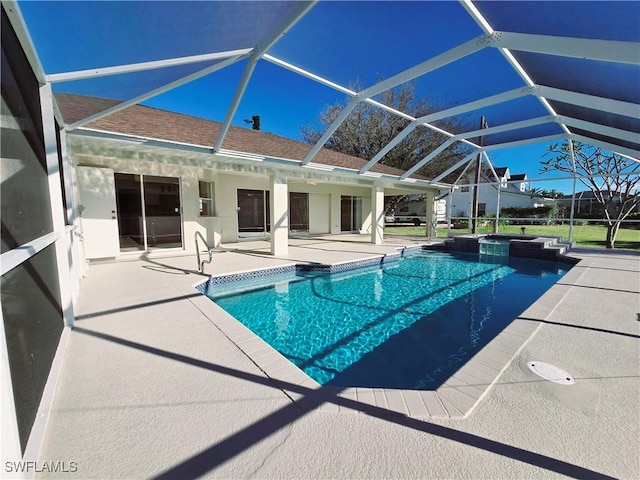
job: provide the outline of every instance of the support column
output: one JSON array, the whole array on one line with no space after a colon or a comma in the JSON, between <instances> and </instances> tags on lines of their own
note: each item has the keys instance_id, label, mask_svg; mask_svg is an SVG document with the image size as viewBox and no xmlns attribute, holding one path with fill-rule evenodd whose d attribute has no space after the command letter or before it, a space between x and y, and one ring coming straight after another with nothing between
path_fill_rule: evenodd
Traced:
<instances>
[{"instance_id":1,"label":"support column","mask_svg":"<svg viewBox=\"0 0 640 480\"><path fill-rule=\"evenodd\" d=\"M426 236L429 238L434 238L437 236L436 229L437 217L436 219L435 197L434 192L430 191L425 194L426 206L425 219L426 217Z\"/></svg>"},{"instance_id":2,"label":"support column","mask_svg":"<svg viewBox=\"0 0 640 480\"><path fill-rule=\"evenodd\" d=\"M275 256L284 256L288 255L288 235L289 231L288 208L288 193L287 178L281 174L271 175L271 196L270 207L271 229L270 235L271 237L271 254Z\"/></svg>"},{"instance_id":3,"label":"support column","mask_svg":"<svg viewBox=\"0 0 640 480\"><path fill-rule=\"evenodd\" d=\"M56 126L54 118L53 95L51 84L48 83L40 87L40 99L48 178L53 227L54 231L65 232L67 228L62 198L61 174L58 158L58 149L56 135ZM73 327L74 321L74 314L72 284L77 281L72 275L71 263L73 260L71 246L71 237L72 233L69 228L55 244L56 257L59 281L60 296L64 325ZM68 197L72 196L72 192L67 192Z\"/></svg>"},{"instance_id":4,"label":"support column","mask_svg":"<svg viewBox=\"0 0 640 480\"><path fill-rule=\"evenodd\" d=\"M576 184L577 180L576 175L575 154L573 140L571 137L567 140L569 145L570 149L572 165L572 176L573 174L572 191L570 217L569 226L568 239L569 243L573 241L573 236L574 214L575 210L576 188Z\"/></svg>"},{"instance_id":5,"label":"support column","mask_svg":"<svg viewBox=\"0 0 640 480\"><path fill-rule=\"evenodd\" d=\"M380 185L374 185L371 190L371 206L372 210L371 231L371 243L378 245L383 243L384 217L384 187Z\"/></svg>"}]
</instances>

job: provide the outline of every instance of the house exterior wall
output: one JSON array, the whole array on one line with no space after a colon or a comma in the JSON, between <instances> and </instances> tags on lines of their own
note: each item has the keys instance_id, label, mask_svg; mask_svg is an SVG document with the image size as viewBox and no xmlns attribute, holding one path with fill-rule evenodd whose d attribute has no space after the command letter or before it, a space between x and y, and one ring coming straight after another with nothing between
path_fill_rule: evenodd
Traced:
<instances>
[{"instance_id":1,"label":"house exterior wall","mask_svg":"<svg viewBox=\"0 0 640 480\"><path fill-rule=\"evenodd\" d=\"M119 173L147 175L179 178L182 213L183 250L195 254L195 235L198 231L206 238L210 246L216 247L223 243L233 243L239 240L238 229L237 190L242 189L270 191L273 202L272 181L274 173L281 178L287 178L287 192L309 193L309 234L342 234L341 227L341 196L361 197L361 223L355 226L355 231L362 233L372 233L372 190L370 186L357 186L339 182L331 183L305 182L293 173L288 179L287 172L263 168L259 171L249 168L244 173L241 169L223 170L212 167L195 166L192 160L175 158L170 162L160 154L155 159L152 151L144 155L131 152L135 147L122 150L105 148L106 143L99 146L90 138L71 140L70 149L76 170L80 167ZM213 186L213 216L200 216L199 203L199 181L211 182ZM78 203L83 204L82 194Z\"/></svg>"},{"instance_id":2,"label":"house exterior wall","mask_svg":"<svg viewBox=\"0 0 640 480\"><path fill-rule=\"evenodd\" d=\"M331 202L331 195L327 193L309 193L309 234L325 234L330 232L331 226L331 218L330 214Z\"/></svg>"},{"instance_id":3,"label":"house exterior wall","mask_svg":"<svg viewBox=\"0 0 640 480\"><path fill-rule=\"evenodd\" d=\"M215 228L215 218L199 217L199 197L198 184L199 180L206 180L207 176L202 169L194 167L156 163L116 157L96 156L89 157L80 156L75 158L76 166L87 166L99 169L110 169L117 173L123 173L149 175L165 177L176 177L180 179L180 193L182 209L182 233L184 250L195 253L195 243L194 238L197 230L210 241L213 241L213 236L208 233L208 229ZM79 202L81 210L83 205L83 198L80 194Z\"/></svg>"},{"instance_id":4,"label":"house exterior wall","mask_svg":"<svg viewBox=\"0 0 640 480\"><path fill-rule=\"evenodd\" d=\"M216 219L211 227L220 232L221 240L222 243L232 243L238 241L238 233L237 190L241 189L264 190L270 190L270 181L268 176L254 176L214 173L217 178L214 182L216 211Z\"/></svg>"}]
</instances>

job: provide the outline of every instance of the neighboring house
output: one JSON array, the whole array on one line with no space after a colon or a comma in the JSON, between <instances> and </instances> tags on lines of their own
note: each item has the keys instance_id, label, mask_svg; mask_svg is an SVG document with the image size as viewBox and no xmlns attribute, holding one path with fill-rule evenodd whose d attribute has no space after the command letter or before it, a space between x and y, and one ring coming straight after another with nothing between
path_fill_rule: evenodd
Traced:
<instances>
[{"instance_id":1,"label":"neighboring house","mask_svg":"<svg viewBox=\"0 0 640 480\"><path fill-rule=\"evenodd\" d=\"M214 154L210 146L215 143L221 124L215 122L144 106L134 105L66 134L68 153L72 159L80 213L80 228L85 259L109 258L161 249L182 249L195 253L195 233L200 232L212 246L254 238L270 238L272 253L286 255L289 236L310 234L369 233L374 243L382 242L383 213L384 195L423 193L432 199L436 191L423 177L413 176L403 182L399 178L403 171L377 163L366 175L357 175L367 161L323 148L306 167L300 164L312 146L261 131L231 126L220 151ZM57 94L56 99L65 122L69 124L117 104L115 101L68 94Z\"/></svg>"},{"instance_id":2,"label":"neighboring house","mask_svg":"<svg viewBox=\"0 0 640 480\"><path fill-rule=\"evenodd\" d=\"M478 216L495 215L499 201L500 208L515 207L536 207L556 204L554 200L535 195L528 189L527 174L510 175L508 167L494 167L499 183L491 176L482 173L478 196ZM462 186L455 189L452 194L445 197L447 202L451 201L451 216L456 217L467 217L471 215L473 198L473 188L469 186Z\"/></svg>"},{"instance_id":3,"label":"neighboring house","mask_svg":"<svg viewBox=\"0 0 640 480\"><path fill-rule=\"evenodd\" d=\"M581 215L586 216L591 216L598 215L604 218L604 210L603 205L599 203L594 192L590 190L575 192L575 198L574 217L578 219ZM569 219L572 201L572 196L568 195L558 199L557 200L559 215ZM640 212L640 202L638 202L632 212ZM603 193L606 197L607 193Z\"/></svg>"}]
</instances>

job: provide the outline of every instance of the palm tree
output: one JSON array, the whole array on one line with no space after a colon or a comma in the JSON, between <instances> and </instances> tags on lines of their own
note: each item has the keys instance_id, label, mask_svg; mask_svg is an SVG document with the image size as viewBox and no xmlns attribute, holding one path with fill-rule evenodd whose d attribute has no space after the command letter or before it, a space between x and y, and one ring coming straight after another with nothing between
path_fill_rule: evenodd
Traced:
<instances>
[{"instance_id":1,"label":"palm tree","mask_svg":"<svg viewBox=\"0 0 640 480\"><path fill-rule=\"evenodd\" d=\"M548 191L545 191L545 196L547 196L549 198L556 199L560 198L564 196L564 194L560 192L555 189L552 189Z\"/></svg>"}]
</instances>

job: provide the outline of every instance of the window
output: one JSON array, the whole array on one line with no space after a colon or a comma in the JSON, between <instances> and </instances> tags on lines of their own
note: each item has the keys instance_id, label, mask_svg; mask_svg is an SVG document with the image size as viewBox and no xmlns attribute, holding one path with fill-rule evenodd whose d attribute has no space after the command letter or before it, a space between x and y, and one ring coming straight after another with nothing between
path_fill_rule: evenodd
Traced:
<instances>
[{"instance_id":1,"label":"window","mask_svg":"<svg viewBox=\"0 0 640 480\"><path fill-rule=\"evenodd\" d=\"M199 208L200 216L214 216L213 191L213 183L204 181L199 181Z\"/></svg>"},{"instance_id":2,"label":"window","mask_svg":"<svg viewBox=\"0 0 640 480\"><path fill-rule=\"evenodd\" d=\"M486 213L486 203L478 203L478 216L484 216Z\"/></svg>"},{"instance_id":3,"label":"window","mask_svg":"<svg viewBox=\"0 0 640 480\"><path fill-rule=\"evenodd\" d=\"M461 192L464 193L468 193L469 191L469 186L464 186L462 187L461 188Z\"/></svg>"}]
</instances>

